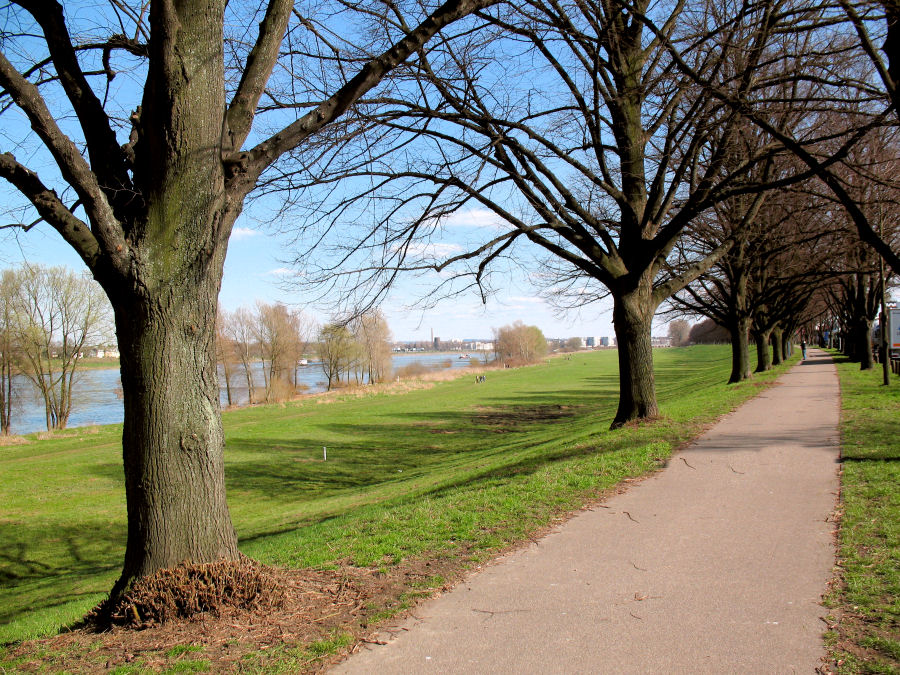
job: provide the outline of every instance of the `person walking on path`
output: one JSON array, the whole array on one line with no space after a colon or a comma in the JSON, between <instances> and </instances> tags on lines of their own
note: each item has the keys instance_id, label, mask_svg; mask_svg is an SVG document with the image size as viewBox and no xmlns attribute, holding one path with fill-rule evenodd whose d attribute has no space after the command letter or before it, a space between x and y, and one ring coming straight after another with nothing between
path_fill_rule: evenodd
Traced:
<instances>
[{"instance_id":1,"label":"person walking on path","mask_svg":"<svg viewBox=\"0 0 900 675\"><path fill-rule=\"evenodd\" d=\"M801 347L802 359L804 362L807 358L807 344L805 340L806 339L801 339Z\"/></svg>"},{"instance_id":2,"label":"person walking on path","mask_svg":"<svg viewBox=\"0 0 900 675\"><path fill-rule=\"evenodd\" d=\"M505 556L457 585L453 590L420 606L401 626L379 636L386 646L365 645L333 670L339 673L813 673L824 654L821 598L834 566L833 514L838 490L838 382L832 361L824 352L812 350L808 365L791 369L773 386L719 422L690 447L672 457L664 469L595 508L581 512L536 543Z\"/></svg>"}]
</instances>

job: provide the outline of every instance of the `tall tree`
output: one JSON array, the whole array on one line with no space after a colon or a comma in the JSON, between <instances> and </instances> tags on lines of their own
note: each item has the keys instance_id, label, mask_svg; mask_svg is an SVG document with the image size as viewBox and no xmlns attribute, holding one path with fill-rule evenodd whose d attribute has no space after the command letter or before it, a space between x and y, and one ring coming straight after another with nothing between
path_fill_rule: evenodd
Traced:
<instances>
[{"instance_id":1,"label":"tall tree","mask_svg":"<svg viewBox=\"0 0 900 675\"><path fill-rule=\"evenodd\" d=\"M25 115L32 135L54 163L58 176L41 161L31 167L7 150L0 155L0 174L77 253L106 292L114 308L124 396L123 451L128 522L128 534L123 571L111 594L114 598L137 577L183 562L238 558L237 541L225 500L222 430L215 362L215 314L228 240L246 198L276 162L323 132L363 95L444 27L485 3L480 0L451 0L418 14L420 22L398 24L390 10L336 3L333 26L326 28L286 0L247 4L215 0L153 1L138 9L113 1L85 21L66 16L66 8L53 0L16 0L3 8L5 25L0 62L1 110ZM336 54L349 58L315 86L280 82L296 95L283 102L277 78L289 72L325 72ZM383 47L380 53L358 61L352 43L329 40L356 32ZM115 69L128 70L138 85L117 87ZM266 129L253 129L259 111L273 112ZM281 56L285 67L272 75ZM259 26L255 34L242 27Z\"/></svg>"},{"instance_id":2,"label":"tall tree","mask_svg":"<svg viewBox=\"0 0 900 675\"><path fill-rule=\"evenodd\" d=\"M525 242L538 246L545 263L542 278L554 287L570 288L577 303L611 294L619 358L620 400L612 426L657 414L650 335L653 314L662 301L708 268L732 243L674 269L669 258L690 222L733 193L765 189L767 183L751 181L755 168L771 160L772 146L764 141L741 163L729 163L732 147L748 129L740 114L703 90L676 68L672 51L695 72L741 100L768 99L771 124L778 128L792 120L790 74L773 55L794 38L779 26L786 2L709 2L700 4L609 1L507 2L479 14L483 29L442 37L440 49L409 66L410 86L396 87L371 101L369 109L376 131L329 159L325 181L364 175L363 191L349 197L344 191L309 215L310 226L330 228L340 242L342 266L354 253L346 249L350 221L365 224L356 241L361 277L347 277L349 286L389 284L397 270L454 270L483 292L492 266L527 257ZM445 234L478 210L491 212L505 227L471 230L466 250L459 251L459 237ZM333 284L335 269L326 267L320 278ZM655 33L644 20L648 15L659 21Z\"/></svg>"}]
</instances>

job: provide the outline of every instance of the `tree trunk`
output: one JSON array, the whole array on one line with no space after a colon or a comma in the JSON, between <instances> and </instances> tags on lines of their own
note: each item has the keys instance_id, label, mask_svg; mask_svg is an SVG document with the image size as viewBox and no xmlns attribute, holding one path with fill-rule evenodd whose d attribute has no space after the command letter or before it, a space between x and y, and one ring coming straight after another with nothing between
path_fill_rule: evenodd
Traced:
<instances>
[{"instance_id":1,"label":"tree trunk","mask_svg":"<svg viewBox=\"0 0 900 675\"><path fill-rule=\"evenodd\" d=\"M749 331L750 320L748 316L736 320L734 325L731 330L732 362L732 369L729 383L737 383L750 378Z\"/></svg>"},{"instance_id":2,"label":"tree trunk","mask_svg":"<svg viewBox=\"0 0 900 675\"><path fill-rule=\"evenodd\" d=\"M771 354L769 350L769 343L772 330L771 328L764 331L757 331L754 336L757 350L757 367L755 372L759 373L767 371L771 369Z\"/></svg>"},{"instance_id":3,"label":"tree trunk","mask_svg":"<svg viewBox=\"0 0 900 675\"><path fill-rule=\"evenodd\" d=\"M871 341L872 326L873 322L864 317L859 317L852 328L852 333L853 347L852 345L853 360L859 360L861 370L867 370L873 368L874 363L873 359Z\"/></svg>"},{"instance_id":4,"label":"tree trunk","mask_svg":"<svg viewBox=\"0 0 900 675\"><path fill-rule=\"evenodd\" d=\"M618 346L619 382L620 399L618 409L611 428L617 428L633 420L657 417L659 411L656 403L651 338L651 325L655 307L649 297L649 293L640 288L627 294L614 294L613 320Z\"/></svg>"},{"instance_id":5,"label":"tree trunk","mask_svg":"<svg viewBox=\"0 0 900 675\"><path fill-rule=\"evenodd\" d=\"M776 326L772 331L771 337L772 351L772 365L776 366L782 364L784 359L784 355L782 350L783 334L784 332L782 328Z\"/></svg>"},{"instance_id":6,"label":"tree trunk","mask_svg":"<svg viewBox=\"0 0 900 675\"><path fill-rule=\"evenodd\" d=\"M146 298L147 289L124 302L114 302L121 359L121 373L124 402L123 452L128 520L128 535L123 572L111 595L124 590L133 579L184 562L207 562L238 557L237 541L225 500L224 469L224 441L219 404L219 390L215 354L215 327L218 281L208 269L216 264L201 267L193 282L161 284L155 297Z\"/></svg>"},{"instance_id":7,"label":"tree trunk","mask_svg":"<svg viewBox=\"0 0 900 675\"><path fill-rule=\"evenodd\" d=\"M233 405L231 384L230 380L231 378L231 372L227 359L223 359L223 376L225 384L227 404L229 408Z\"/></svg>"}]
</instances>

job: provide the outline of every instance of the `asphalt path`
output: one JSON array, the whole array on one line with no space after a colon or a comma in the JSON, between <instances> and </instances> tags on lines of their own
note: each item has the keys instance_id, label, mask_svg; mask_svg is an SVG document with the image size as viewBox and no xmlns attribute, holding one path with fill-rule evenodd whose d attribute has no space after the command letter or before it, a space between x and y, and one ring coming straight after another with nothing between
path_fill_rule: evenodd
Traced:
<instances>
[{"instance_id":1,"label":"asphalt path","mask_svg":"<svg viewBox=\"0 0 900 675\"><path fill-rule=\"evenodd\" d=\"M838 455L839 386L833 362L824 352L812 349L808 360L795 366L773 386L720 421L693 445L672 457L666 468L595 508L580 513L536 543L505 556L469 577L449 592L416 608L413 616L379 636L387 645L367 645L332 670L338 673L813 673L824 655L821 599L834 564L834 513L838 489Z\"/></svg>"}]
</instances>

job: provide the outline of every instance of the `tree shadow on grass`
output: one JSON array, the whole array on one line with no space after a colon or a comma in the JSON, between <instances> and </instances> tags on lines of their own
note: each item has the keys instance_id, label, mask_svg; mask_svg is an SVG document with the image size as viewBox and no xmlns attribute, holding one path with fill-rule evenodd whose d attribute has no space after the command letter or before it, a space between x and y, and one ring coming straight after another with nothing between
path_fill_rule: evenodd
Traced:
<instances>
[{"instance_id":1,"label":"tree shadow on grass","mask_svg":"<svg viewBox=\"0 0 900 675\"><path fill-rule=\"evenodd\" d=\"M125 541L125 528L100 528L87 524L45 527L18 522L14 528L4 526L2 533L3 546L0 550L0 590L8 599L0 605L0 623L8 623L37 610L49 609L67 604L80 597L95 594L97 590L87 591L75 590L101 575L109 575L117 570L124 551Z\"/></svg>"},{"instance_id":2,"label":"tree shadow on grass","mask_svg":"<svg viewBox=\"0 0 900 675\"><path fill-rule=\"evenodd\" d=\"M554 392L550 399L558 399L561 403L548 403L546 394L525 395L512 404L505 398L457 411L405 413L402 422L364 424L349 422L317 425L311 430L304 424L304 435L293 438L261 439L245 437L229 437L226 453L227 489L302 500L323 498L343 492L375 487L389 483L405 482L430 470L469 464L494 455L519 452L534 445L568 441L573 434L572 425L585 427L585 417L593 415L593 406L587 404L571 405L572 396L565 392ZM323 457L323 446L328 447L328 460Z\"/></svg>"}]
</instances>

